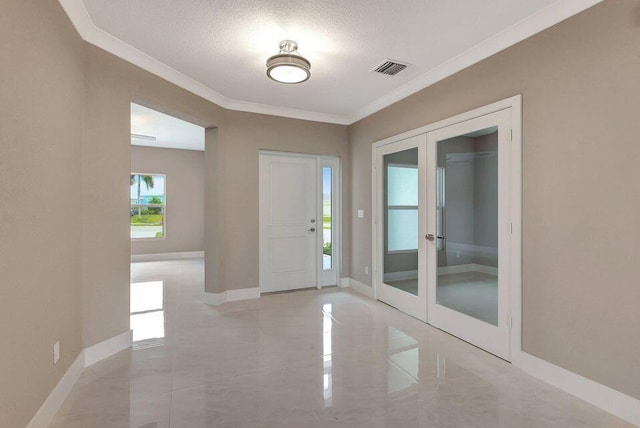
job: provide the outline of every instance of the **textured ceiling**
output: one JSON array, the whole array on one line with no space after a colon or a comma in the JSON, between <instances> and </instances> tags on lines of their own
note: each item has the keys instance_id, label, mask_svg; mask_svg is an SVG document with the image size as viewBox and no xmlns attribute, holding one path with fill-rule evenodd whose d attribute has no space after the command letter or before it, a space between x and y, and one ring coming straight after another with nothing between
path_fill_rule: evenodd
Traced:
<instances>
[{"instance_id":1,"label":"textured ceiling","mask_svg":"<svg viewBox=\"0 0 640 428\"><path fill-rule=\"evenodd\" d=\"M94 24L99 28L200 83L233 100L346 116L384 96L551 4L553 0L235 0L83 0ZM282 85L269 80L265 74L265 60L277 52L279 41L288 38L299 42L300 52L312 62L312 77L308 82L298 85ZM412 64L405 71L394 77L373 74L369 71L386 57Z\"/></svg>"}]
</instances>

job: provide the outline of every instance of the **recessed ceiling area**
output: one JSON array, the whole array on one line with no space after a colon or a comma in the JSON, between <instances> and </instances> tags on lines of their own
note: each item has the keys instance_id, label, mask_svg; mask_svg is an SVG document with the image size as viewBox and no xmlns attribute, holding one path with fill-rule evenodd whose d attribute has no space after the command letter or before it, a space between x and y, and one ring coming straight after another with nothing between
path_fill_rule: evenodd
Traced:
<instances>
[{"instance_id":1,"label":"recessed ceiling area","mask_svg":"<svg viewBox=\"0 0 640 428\"><path fill-rule=\"evenodd\" d=\"M59 0L85 40L131 61L137 55L143 55L137 64L229 109L348 124L380 109L597 3L602 0L396 0L218 0L214 1L198 0ZM287 39L296 40L301 54L311 62L311 79L301 84L285 85L270 80L266 75L266 59L278 52L280 42ZM407 68L394 77L370 71L388 58L407 64Z\"/></svg>"},{"instance_id":2,"label":"recessed ceiling area","mask_svg":"<svg viewBox=\"0 0 640 428\"><path fill-rule=\"evenodd\" d=\"M131 102L131 144L139 146L193 150L197 150L204 151L205 145L205 132L204 128L163 113L154 110Z\"/></svg>"}]
</instances>

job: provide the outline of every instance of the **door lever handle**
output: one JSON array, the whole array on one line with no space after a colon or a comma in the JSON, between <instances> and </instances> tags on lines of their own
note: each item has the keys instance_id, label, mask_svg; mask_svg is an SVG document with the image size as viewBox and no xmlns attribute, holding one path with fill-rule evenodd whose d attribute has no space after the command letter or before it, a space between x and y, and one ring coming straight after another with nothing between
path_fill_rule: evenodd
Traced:
<instances>
[{"instance_id":1,"label":"door lever handle","mask_svg":"<svg viewBox=\"0 0 640 428\"><path fill-rule=\"evenodd\" d=\"M317 230L315 228L311 228L307 231L311 232L315 232Z\"/></svg>"}]
</instances>

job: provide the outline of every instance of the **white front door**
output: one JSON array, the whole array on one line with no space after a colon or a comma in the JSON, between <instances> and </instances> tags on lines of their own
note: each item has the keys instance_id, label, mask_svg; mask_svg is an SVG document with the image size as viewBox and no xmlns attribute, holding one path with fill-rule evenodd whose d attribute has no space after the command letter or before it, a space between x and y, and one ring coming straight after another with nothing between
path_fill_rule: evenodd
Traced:
<instances>
[{"instance_id":1,"label":"white front door","mask_svg":"<svg viewBox=\"0 0 640 428\"><path fill-rule=\"evenodd\" d=\"M260 292L271 292L313 287L317 287L318 257L318 236L322 231L322 219L318 219L318 184L317 159L313 157L260 153L260 179L259 188L260 202L259 217L260 239L259 243L260 273Z\"/></svg>"},{"instance_id":2,"label":"white front door","mask_svg":"<svg viewBox=\"0 0 640 428\"><path fill-rule=\"evenodd\" d=\"M511 233L510 214L510 186L517 182L510 173L511 109L505 109L427 133L427 174L428 302L428 323L507 360L510 360L510 284L512 280L510 269Z\"/></svg>"},{"instance_id":3,"label":"white front door","mask_svg":"<svg viewBox=\"0 0 640 428\"><path fill-rule=\"evenodd\" d=\"M426 283L427 263L425 233L426 217L426 135L423 134L376 148L375 156L375 176L376 182L375 203L375 247L378 249L374 263L374 281L377 299L423 321L427 321L427 296Z\"/></svg>"}]
</instances>

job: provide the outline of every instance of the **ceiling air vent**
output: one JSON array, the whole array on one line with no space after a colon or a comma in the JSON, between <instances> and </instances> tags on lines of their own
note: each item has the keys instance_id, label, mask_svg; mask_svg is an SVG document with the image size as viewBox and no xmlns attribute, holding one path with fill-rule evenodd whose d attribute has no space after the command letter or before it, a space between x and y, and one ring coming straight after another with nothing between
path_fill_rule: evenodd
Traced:
<instances>
[{"instance_id":1,"label":"ceiling air vent","mask_svg":"<svg viewBox=\"0 0 640 428\"><path fill-rule=\"evenodd\" d=\"M398 61L387 59L370 71L378 73L393 76L397 74L406 68L407 68L408 64L398 62Z\"/></svg>"}]
</instances>

